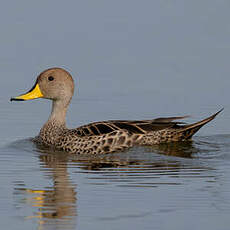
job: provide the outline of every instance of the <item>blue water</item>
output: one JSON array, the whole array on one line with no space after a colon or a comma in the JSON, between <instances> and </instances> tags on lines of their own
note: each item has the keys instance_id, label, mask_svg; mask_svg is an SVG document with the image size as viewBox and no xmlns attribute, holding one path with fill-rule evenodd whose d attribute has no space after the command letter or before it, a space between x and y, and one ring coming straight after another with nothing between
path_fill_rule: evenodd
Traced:
<instances>
[{"instance_id":1,"label":"blue water","mask_svg":"<svg viewBox=\"0 0 230 230\"><path fill-rule=\"evenodd\" d=\"M0 9L0 24L1 28L0 45L0 183L0 220L2 229L46 229L144 229L175 230L192 229L227 230L230 223L229 217L230 211L230 143L229 70L230 48L229 2L224 0L216 1L134 1L104 1L44 1L30 2L23 0L19 2L5 2ZM167 116L192 115L185 121L193 122L208 116L224 107L224 111L213 121L201 129L192 142L156 146L147 148L134 148L122 153L89 157L81 157L58 152L51 152L33 144L30 139L38 134L40 128L47 119L50 109L50 102L43 100L10 103L8 98L23 93L31 88L38 74L45 69L54 66L65 67L74 77L76 89L67 117L69 127L75 127L94 121L117 119L148 119Z\"/></svg>"},{"instance_id":2,"label":"blue water","mask_svg":"<svg viewBox=\"0 0 230 230\"><path fill-rule=\"evenodd\" d=\"M230 209L229 194L229 177L230 169L228 135L215 135L217 136L196 137L194 142L165 145L148 148L135 148L124 153L85 157L51 152L37 147L28 139L17 141L1 149L1 179L5 183L1 190L1 208L2 224L10 229L99 229L103 228L116 229L124 228L147 229L155 228L160 229L192 229L196 228L227 229L229 222L228 214Z\"/></svg>"}]
</instances>

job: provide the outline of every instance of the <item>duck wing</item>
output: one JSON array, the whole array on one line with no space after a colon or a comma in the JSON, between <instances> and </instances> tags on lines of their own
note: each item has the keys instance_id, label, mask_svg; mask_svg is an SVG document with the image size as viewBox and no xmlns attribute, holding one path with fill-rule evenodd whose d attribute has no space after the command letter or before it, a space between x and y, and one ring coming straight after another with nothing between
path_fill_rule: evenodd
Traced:
<instances>
[{"instance_id":1,"label":"duck wing","mask_svg":"<svg viewBox=\"0 0 230 230\"><path fill-rule=\"evenodd\" d=\"M84 137L82 136L87 136L100 135L107 134L117 130L126 130L131 133L139 134L143 134L154 131L158 131L164 129L178 126L178 124L185 124L182 122L175 122L175 120L182 119L186 118L188 116L184 116L182 117L175 117L159 118L151 120L113 120L105 121L90 123L91 124L81 126L73 130L75 131L77 135Z\"/></svg>"}]
</instances>

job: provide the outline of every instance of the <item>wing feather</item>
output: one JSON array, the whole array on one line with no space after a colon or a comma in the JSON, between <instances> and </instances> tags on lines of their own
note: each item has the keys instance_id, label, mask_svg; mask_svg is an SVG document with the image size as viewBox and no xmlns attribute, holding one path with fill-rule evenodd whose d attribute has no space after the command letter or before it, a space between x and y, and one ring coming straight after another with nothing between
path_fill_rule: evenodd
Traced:
<instances>
[{"instance_id":1,"label":"wing feather","mask_svg":"<svg viewBox=\"0 0 230 230\"><path fill-rule=\"evenodd\" d=\"M152 131L156 131L172 127L175 127L179 125L177 124L181 124L184 122L176 122L173 120L183 119L188 117L189 116L185 116L181 117L175 117L159 118L151 120L115 120L104 121L91 123L87 125L82 126L76 129L75 130L78 136L84 136L101 135L105 134L110 133L114 131L124 129L130 132L131 133L142 134L147 133Z\"/></svg>"}]
</instances>

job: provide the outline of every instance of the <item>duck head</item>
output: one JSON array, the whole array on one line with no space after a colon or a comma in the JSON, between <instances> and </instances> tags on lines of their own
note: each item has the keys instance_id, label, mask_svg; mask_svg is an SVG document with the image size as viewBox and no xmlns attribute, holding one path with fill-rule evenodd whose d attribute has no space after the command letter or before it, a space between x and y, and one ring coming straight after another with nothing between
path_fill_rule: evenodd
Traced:
<instances>
[{"instance_id":1,"label":"duck head","mask_svg":"<svg viewBox=\"0 0 230 230\"><path fill-rule=\"evenodd\" d=\"M55 101L62 101L68 104L70 101L74 92L74 83L73 79L69 73L65 70L61 68L52 68L44 71L38 76L36 81L34 85L31 90L30 90L26 93L16 97L13 97L9 100L14 101L23 101L30 100L38 98L42 98L49 99Z\"/></svg>"}]
</instances>

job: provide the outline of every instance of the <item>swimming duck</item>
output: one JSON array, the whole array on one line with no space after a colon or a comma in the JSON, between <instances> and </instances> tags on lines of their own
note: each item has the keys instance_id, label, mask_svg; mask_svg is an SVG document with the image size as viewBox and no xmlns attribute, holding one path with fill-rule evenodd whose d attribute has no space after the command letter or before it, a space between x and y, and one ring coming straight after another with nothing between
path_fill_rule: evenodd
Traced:
<instances>
[{"instance_id":1,"label":"swimming duck","mask_svg":"<svg viewBox=\"0 0 230 230\"><path fill-rule=\"evenodd\" d=\"M43 98L52 100L52 110L48 120L41 129L39 135L33 139L34 141L43 145L59 150L79 154L88 154L109 153L126 149L133 146L148 146L168 142L183 141L188 140L204 125L215 118L217 114L221 112L221 110L213 115L201 121L191 124L185 124L181 122L176 122L175 120L186 118L186 116L182 117L174 117L160 118L149 120L113 120L96 122L73 129L68 129L66 126L66 113L74 92L74 82L69 72L61 68L52 68L46 70L39 75L32 89L26 93L16 97L11 98L11 101L21 101L30 100L38 98Z\"/></svg>"}]
</instances>

